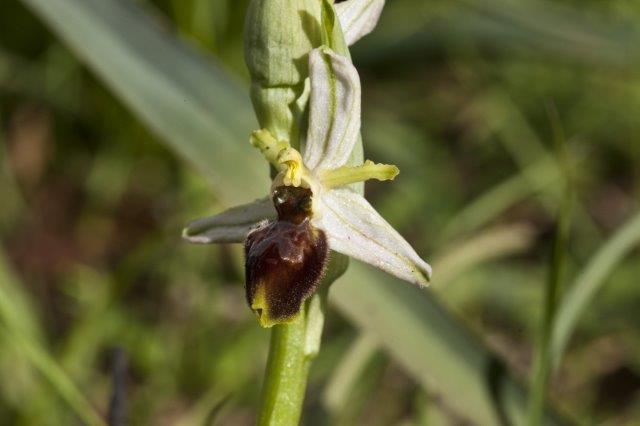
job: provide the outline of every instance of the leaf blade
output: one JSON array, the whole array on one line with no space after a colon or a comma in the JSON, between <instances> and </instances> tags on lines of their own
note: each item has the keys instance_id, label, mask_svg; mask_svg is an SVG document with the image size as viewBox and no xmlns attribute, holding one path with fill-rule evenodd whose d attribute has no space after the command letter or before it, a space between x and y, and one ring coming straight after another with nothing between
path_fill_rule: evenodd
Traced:
<instances>
[{"instance_id":1,"label":"leaf blade","mask_svg":"<svg viewBox=\"0 0 640 426\"><path fill-rule=\"evenodd\" d=\"M163 34L158 27L141 9L130 2L91 0L23 0L74 52L139 118L176 151L217 184L216 188L226 202L232 203L265 195L268 187L266 168L258 155L251 150L248 142L250 130L256 127L246 90L228 76L212 61ZM225 161L214 161L221 156Z\"/></svg>"}]
</instances>

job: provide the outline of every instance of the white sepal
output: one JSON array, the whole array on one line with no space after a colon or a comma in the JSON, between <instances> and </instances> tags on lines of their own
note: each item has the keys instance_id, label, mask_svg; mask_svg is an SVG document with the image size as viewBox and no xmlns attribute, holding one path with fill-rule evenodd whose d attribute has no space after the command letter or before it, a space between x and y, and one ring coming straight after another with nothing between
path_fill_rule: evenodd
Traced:
<instances>
[{"instance_id":1,"label":"white sepal","mask_svg":"<svg viewBox=\"0 0 640 426\"><path fill-rule=\"evenodd\" d=\"M361 109L361 89L359 76L355 68L348 59L335 53L328 48L322 47L312 51L309 58L310 78L311 85L309 123L303 162L311 171L334 169L346 164L360 133Z\"/></svg>"},{"instance_id":2,"label":"white sepal","mask_svg":"<svg viewBox=\"0 0 640 426\"><path fill-rule=\"evenodd\" d=\"M182 237L189 242L199 244L226 243L240 243L244 242L248 233L253 229L268 219L272 219L276 217L276 213L271 200L267 197L250 203L232 208L214 216L200 219L190 223L183 231Z\"/></svg>"},{"instance_id":3,"label":"white sepal","mask_svg":"<svg viewBox=\"0 0 640 426\"><path fill-rule=\"evenodd\" d=\"M360 195L347 189L335 189L322 194L320 206L321 212L316 224L326 232L331 249L367 263L409 282L422 286L427 285L431 275L431 266L421 259L409 244L389 223L385 221L367 201Z\"/></svg>"},{"instance_id":4,"label":"white sepal","mask_svg":"<svg viewBox=\"0 0 640 426\"><path fill-rule=\"evenodd\" d=\"M386 0L349 0L344 2L336 4L335 9L343 31L347 44L352 45L361 38L371 32L377 24Z\"/></svg>"}]
</instances>

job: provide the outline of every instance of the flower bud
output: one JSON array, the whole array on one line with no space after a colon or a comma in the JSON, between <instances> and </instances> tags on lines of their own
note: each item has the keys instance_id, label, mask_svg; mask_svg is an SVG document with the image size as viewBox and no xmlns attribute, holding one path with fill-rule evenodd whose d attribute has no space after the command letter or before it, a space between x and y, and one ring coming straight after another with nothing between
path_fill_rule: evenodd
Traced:
<instances>
[{"instance_id":1,"label":"flower bud","mask_svg":"<svg viewBox=\"0 0 640 426\"><path fill-rule=\"evenodd\" d=\"M295 103L304 92L305 80L308 76L308 53L322 44L321 22L322 18L322 2L318 0L252 0L248 10L245 27L245 58L251 77L251 98L261 128L269 130L277 139L290 141L297 148L300 121L303 108Z\"/></svg>"}]
</instances>

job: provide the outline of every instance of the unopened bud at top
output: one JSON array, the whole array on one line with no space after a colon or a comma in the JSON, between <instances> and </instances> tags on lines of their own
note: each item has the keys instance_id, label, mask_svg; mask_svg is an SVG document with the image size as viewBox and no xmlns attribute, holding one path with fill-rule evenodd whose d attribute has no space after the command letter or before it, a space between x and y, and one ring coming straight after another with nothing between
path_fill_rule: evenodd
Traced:
<instances>
[{"instance_id":1,"label":"unopened bud at top","mask_svg":"<svg viewBox=\"0 0 640 426\"><path fill-rule=\"evenodd\" d=\"M298 141L300 122L303 108L296 102L304 92L304 82L308 75L308 53L322 44L322 0L252 0L248 10L245 28L245 58L252 80L251 97L261 128L267 129L279 140L290 140L295 148Z\"/></svg>"}]
</instances>

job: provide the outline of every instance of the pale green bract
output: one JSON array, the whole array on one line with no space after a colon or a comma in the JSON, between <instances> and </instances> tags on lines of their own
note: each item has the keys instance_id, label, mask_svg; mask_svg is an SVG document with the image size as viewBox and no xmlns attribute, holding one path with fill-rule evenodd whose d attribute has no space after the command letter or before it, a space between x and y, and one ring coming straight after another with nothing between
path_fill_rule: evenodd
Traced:
<instances>
[{"instance_id":1,"label":"pale green bract","mask_svg":"<svg viewBox=\"0 0 640 426\"><path fill-rule=\"evenodd\" d=\"M431 268L393 227L384 220L362 195L349 189L346 185L371 179L391 180L399 173L395 166L366 162L362 165L353 167L347 165L351 153L359 138L361 113L361 92L359 75L349 59L334 52L325 45L309 52L309 123L302 155L287 142L281 140L267 129L256 131L252 136L252 144L261 150L267 159L279 173L274 180L274 186L282 185L305 186L313 191L313 225L325 232L331 249L374 266L402 279L418 285L427 285L431 275ZM227 211L213 217L192 222L185 230L182 236L190 242L204 244L230 242L243 242L250 231L276 216L269 199L265 198ZM378 19L385 1L352 0L336 5L336 11L350 43L357 40L372 30Z\"/></svg>"}]
</instances>

